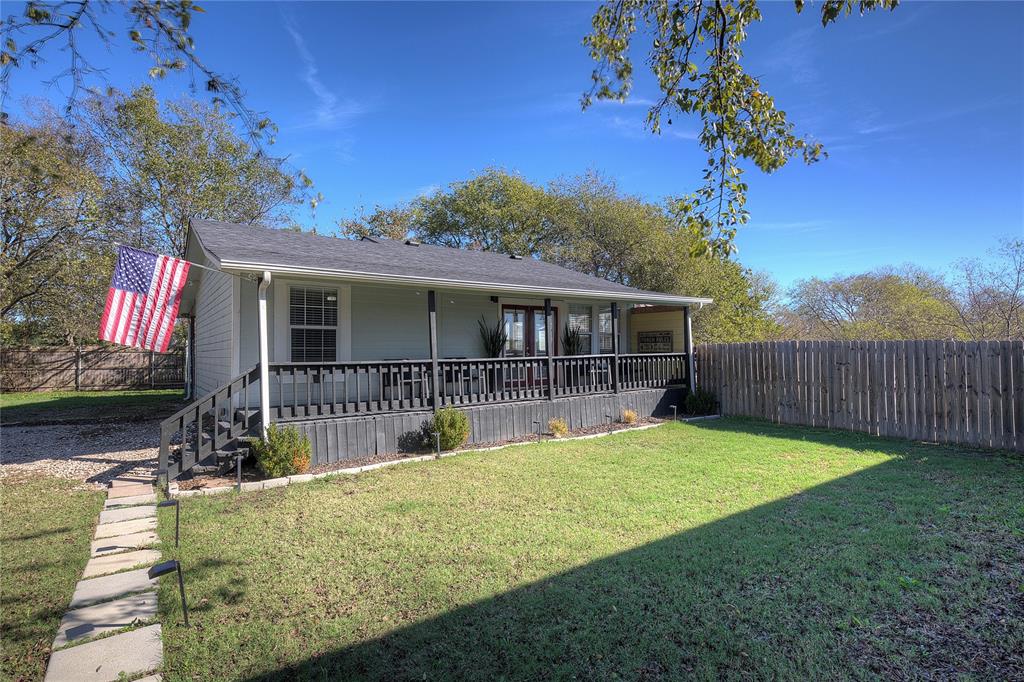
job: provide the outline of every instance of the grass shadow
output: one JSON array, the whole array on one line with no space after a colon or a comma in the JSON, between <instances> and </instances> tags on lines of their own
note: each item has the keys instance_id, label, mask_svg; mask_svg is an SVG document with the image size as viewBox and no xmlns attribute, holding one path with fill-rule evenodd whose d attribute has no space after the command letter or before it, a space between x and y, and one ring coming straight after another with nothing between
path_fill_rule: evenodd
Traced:
<instances>
[{"instance_id":1,"label":"grass shadow","mask_svg":"<svg viewBox=\"0 0 1024 682\"><path fill-rule=\"evenodd\" d=\"M1021 468L1007 476L981 459L929 457L929 446L865 437L863 444L846 433L807 430L807 438L838 447L893 450L895 459L724 518L472 603L359 643L317 653L304 661L246 678L256 682L279 680L565 679L608 680L831 678L1024 678L1024 507L1021 503ZM749 432L767 436L793 431L760 421L700 422L701 429Z\"/></svg>"}]
</instances>

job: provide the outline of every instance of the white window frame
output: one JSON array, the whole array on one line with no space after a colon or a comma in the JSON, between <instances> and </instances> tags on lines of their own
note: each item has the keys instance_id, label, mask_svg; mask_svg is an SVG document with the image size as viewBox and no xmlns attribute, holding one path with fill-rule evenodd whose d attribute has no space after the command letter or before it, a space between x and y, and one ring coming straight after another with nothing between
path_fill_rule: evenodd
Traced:
<instances>
[{"instance_id":1,"label":"white window frame","mask_svg":"<svg viewBox=\"0 0 1024 682\"><path fill-rule=\"evenodd\" d=\"M287 356L290 362L317 362L308 360L295 360L293 353L292 334L295 329L333 330L335 337L333 359L322 359L318 362L327 363L338 362L340 358L339 340L341 335L342 297L339 287L326 284L289 283L286 289L287 293L284 307L286 312L287 332L285 341L287 348ZM311 289L318 289L322 291L325 297L332 292L335 298L336 312L334 325L323 324L317 325L304 323L300 324L293 324L291 320L292 292L297 289L307 291ZM327 350L323 346L321 350Z\"/></svg>"}]
</instances>

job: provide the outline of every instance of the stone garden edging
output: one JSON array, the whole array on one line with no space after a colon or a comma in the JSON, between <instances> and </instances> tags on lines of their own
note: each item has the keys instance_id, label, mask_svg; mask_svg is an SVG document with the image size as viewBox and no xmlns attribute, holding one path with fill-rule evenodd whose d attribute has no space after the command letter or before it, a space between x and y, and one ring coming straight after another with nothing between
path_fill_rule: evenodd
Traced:
<instances>
[{"instance_id":1,"label":"stone garden edging","mask_svg":"<svg viewBox=\"0 0 1024 682\"><path fill-rule=\"evenodd\" d=\"M258 481L241 483L241 492L249 492L276 488L309 481L337 476L354 475L378 469L406 464L435 460L438 456L432 454L409 457L314 474L301 474ZM439 458L443 458L476 452L486 452L521 446L534 445L555 441L564 442L599 438L624 433L640 431L660 427L668 421L631 427L627 427L611 431L556 439L552 438L532 441L514 442L487 447L455 450L441 453ZM236 486L220 486L190 490L180 490L176 481L170 481L168 488L168 497L175 498L225 494L236 490ZM682 418L679 422L687 422L721 418L719 414L698 417Z\"/></svg>"}]
</instances>

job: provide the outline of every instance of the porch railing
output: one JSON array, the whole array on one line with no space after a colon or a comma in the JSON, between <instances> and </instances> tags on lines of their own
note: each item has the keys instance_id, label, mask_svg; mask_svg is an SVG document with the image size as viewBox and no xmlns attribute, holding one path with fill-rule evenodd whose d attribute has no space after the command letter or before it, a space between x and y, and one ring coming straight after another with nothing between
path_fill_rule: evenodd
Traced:
<instances>
[{"instance_id":1,"label":"porch railing","mask_svg":"<svg viewBox=\"0 0 1024 682\"><path fill-rule=\"evenodd\" d=\"M403 360L401 361L332 363L324 364L302 363L271 363L269 369L271 418L275 420L287 420L366 413L420 410L432 407L431 360Z\"/></svg>"},{"instance_id":2,"label":"porch railing","mask_svg":"<svg viewBox=\"0 0 1024 682\"><path fill-rule=\"evenodd\" d=\"M159 474L172 480L190 469L216 451L229 446L240 437L253 434L259 420L258 413L247 408L258 400L258 391L255 385L259 378L259 366L254 366L212 392L199 398L161 422L158 461Z\"/></svg>"},{"instance_id":3,"label":"porch railing","mask_svg":"<svg viewBox=\"0 0 1024 682\"><path fill-rule=\"evenodd\" d=\"M685 382L687 378L687 357L685 353L670 353L666 354L636 354L620 355L618 359L619 374L618 378L620 390L631 390L651 388L658 388Z\"/></svg>"},{"instance_id":4,"label":"porch railing","mask_svg":"<svg viewBox=\"0 0 1024 682\"><path fill-rule=\"evenodd\" d=\"M557 356L551 359L552 375L549 383L547 357L467 359L443 359L438 361L436 388L441 405L467 405L547 399L551 390L556 397L612 393L616 388L616 368L619 391L659 388L685 382L687 367L686 353L619 355L617 366L614 355ZM279 421L376 413L432 409L435 392L435 380L430 359L336 363L271 363L269 369L271 420Z\"/></svg>"}]
</instances>

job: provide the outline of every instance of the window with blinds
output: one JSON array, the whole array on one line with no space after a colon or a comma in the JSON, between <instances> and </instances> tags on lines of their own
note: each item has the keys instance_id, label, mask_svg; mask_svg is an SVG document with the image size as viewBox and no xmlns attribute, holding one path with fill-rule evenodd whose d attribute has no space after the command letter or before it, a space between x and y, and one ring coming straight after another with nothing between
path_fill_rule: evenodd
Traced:
<instances>
[{"instance_id":1,"label":"window with blinds","mask_svg":"<svg viewBox=\"0 0 1024 682\"><path fill-rule=\"evenodd\" d=\"M292 362L336 362L337 356L338 290L315 287L290 287L289 310L291 356Z\"/></svg>"},{"instance_id":2,"label":"window with blinds","mask_svg":"<svg viewBox=\"0 0 1024 682\"><path fill-rule=\"evenodd\" d=\"M603 307L599 310L598 319L600 350L601 353L613 353L612 317L610 305L609 307Z\"/></svg>"},{"instance_id":3,"label":"window with blinds","mask_svg":"<svg viewBox=\"0 0 1024 682\"><path fill-rule=\"evenodd\" d=\"M575 304L570 304L569 309L568 324L571 329L575 329L579 331L582 342L582 350L583 354L590 354L592 351L592 335L593 331L592 322L592 307L589 305Z\"/></svg>"}]
</instances>

